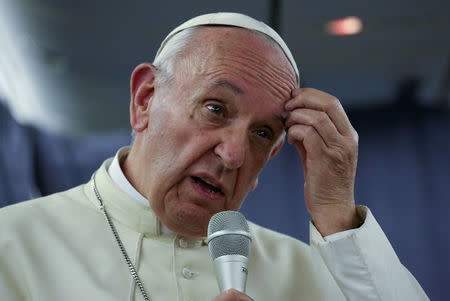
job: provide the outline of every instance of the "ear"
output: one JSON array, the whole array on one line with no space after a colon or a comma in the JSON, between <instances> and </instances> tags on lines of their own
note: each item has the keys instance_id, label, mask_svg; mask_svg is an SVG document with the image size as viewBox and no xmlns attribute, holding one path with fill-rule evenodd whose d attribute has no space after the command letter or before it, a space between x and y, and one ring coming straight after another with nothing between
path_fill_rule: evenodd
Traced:
<instances>
[{"instance_id":1,"label":"ear","mask_svg":"<svg viewBox=\"0 0 450 301\"><path fill-rule=\"evenodd\" d=\"M148 124L148 109L150 108L152 99L154 94L154 84L156 71L156 67L148 63L143 63L136 67L131 75L130 84L131 99L130 106L130 123L133 129L137 132L141 132L147 128Z\"/></svg>"},{"instance_id":2,"label":"ear","mask_svg":"<svg viewBox=\"0 0 450 301\"><path fill-rule=\"evenodd\" d=\"M258 179L257 177L251 188L252 192L253 191L257 188L258 184Z\"/></svg>"}]
</instances>

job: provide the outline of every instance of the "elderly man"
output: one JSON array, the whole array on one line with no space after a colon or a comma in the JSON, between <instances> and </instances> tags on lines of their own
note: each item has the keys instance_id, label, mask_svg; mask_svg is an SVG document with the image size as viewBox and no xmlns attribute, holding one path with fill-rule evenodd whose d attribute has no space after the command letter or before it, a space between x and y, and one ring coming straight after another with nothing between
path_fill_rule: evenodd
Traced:
<instances>
[{"instance_id":1,"label":"elderly man","mask_svg":"<svg viewBox=\"0 0 450 301\"><path fill-rule=\"evenodd\" d=\"M115 158L107 160L86 184L58 194L8 207L0 211L0 290L4 300L326 300L427 300L426 296L412 275L402 266L368 208L355 205L353 189L357 157L358 137L338 100L327 93L310 88L298 89L298 71L289 49L274 31L262 23L241 14L221 13L197 17L176 28L164 41L153 64L143 63L133 71L131 79L130 123L136 135L132 147L119 150ZM207 225L212 215L223 210L238 210L247 194L257 186L259 173L270 158L276 155L286 138L296 147L303 162L306 206L311 215L311 246L250 223L253 240L246 294L233 290L219 294L205 240Z\"/></svg>"}]
</instances>

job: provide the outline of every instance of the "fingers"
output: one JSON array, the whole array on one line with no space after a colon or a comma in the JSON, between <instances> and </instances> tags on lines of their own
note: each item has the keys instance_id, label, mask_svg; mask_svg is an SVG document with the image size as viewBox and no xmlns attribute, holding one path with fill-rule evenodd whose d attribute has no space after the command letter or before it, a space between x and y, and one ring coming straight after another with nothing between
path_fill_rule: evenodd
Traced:
<instances>
[{"instance_id":1,"label":"fingers","mask_svg":"<svg viewBox=\"0 0 450 301\"><path fill-rule=\"evenodd\" d=\"M341 135L340 134L333 123L325 112L308 109L299 108L289 113L285 123L288 128L296 124L300 124L312 126L322 138L325 144L328 146L333 143L334 145L338 141Z\"/></svg>"},{"instance_id":2,"label":"fingers","mask_svg":"<svg viewBox=\"0 0 450 301\"><path fill-rule=\"evenodd\" d=\"M285 104L285 109L288 113L285 121L288 142L295 145L302 159L305 178L305 204L320 232L329 234L348 229L348 225L352 226L354 214L354 181L356 169L358 149L358 135L351 125L345 112L338 100L330 94L311 88L295 89L292 93L293 98ZM348 214L342 214L343 207Z\"/></svg>"},{"instance_id":3,"label":"fingers","mask_svg":"<svg viewBox=\"0 0 450 301\"><path fill-rule=\"evenodd\" d=\"M306 158L306 152L308 155L308 159L313 160L320 157L326 147L325 142L313 126L301 124L296 124L288 128L287 134L288 142L295 145L299 152L303 162L303 166L306 166L305 162Z\"/></svg>"},{"instance_id":4,"label":"fingers","mask_svg":"<svg viewBox=\"0 0 450 301\"><path fill-rule=\"evenodd\" d=\"M297 126L294 126L288 130L287 135L288 142L295 145L299 153L302 163L302 164L304 175L308 174L307 173L306 154L307 156L306 150L303 144L303 141L299 140L299 142L295 141L299 139L296 139L304 136L299 133L295 133L301 129L299 129L294 128ZM291 134L289 134L289 130L291 131Z\"/></svg>"},{"instance_id":5,"label":"fingers","mask_svg":"<svg viewBox=\"0 0 450 301\"><path fill-rule=\"evenodd\" d=\"M311 88L302 88L294 90L292 94L293 98L285 104L285 110L290 111L300 108L305 108L326 113L340 134L346 136L352 136L354 130L342 106L337 98L327 93Z\"/></svg>"},{"instance_id":6,"label":"fingers","mask_svg":"<svg viewBox=\"0 0 450 301\"><path fill-rule=\"evenodd\" d=\"M222 293L213 299L212 301L255 301L247 295L243 293L233 289L231 289Z\"/></svg>"}]
</instances>

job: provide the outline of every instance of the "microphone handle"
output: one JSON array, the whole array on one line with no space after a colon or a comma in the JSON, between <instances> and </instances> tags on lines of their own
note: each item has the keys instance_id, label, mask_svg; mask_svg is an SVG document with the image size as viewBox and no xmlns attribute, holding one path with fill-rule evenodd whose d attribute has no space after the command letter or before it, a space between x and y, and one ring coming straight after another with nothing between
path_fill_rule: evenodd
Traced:
<instances>
[{"instance_id":1,"label":"microphone handle","mask_svg":"<svg viewBox=\"0 0 450 301\"><path fill-rule=\"evenodd\" d=\"M248 272L248 258L244 256L240 255L225 255L215 259L213 263L214 263L214 268L220 291L223 292L229 289L234 289L239 291L245 293L246 288L246 284Z\"/></svg>"}]
</instances>

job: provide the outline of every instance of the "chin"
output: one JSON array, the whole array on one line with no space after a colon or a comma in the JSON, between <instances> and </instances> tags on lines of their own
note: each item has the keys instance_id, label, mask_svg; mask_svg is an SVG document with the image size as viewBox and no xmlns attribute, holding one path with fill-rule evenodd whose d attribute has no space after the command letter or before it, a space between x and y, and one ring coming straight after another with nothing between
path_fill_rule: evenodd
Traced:
<instances>
[{"instance_id":1,"label":"chin","mask_svg":"<svg viewBox=\"0 0 450 301\"><path fill-rule=\"evenodd\" d=\"M173 231L182 235L188 236L199 237L203 237L207 235L207 230L209 222L213 214L212 214L205 209L197 205L193 204L189 204L186 206L181 206L176 208L176 212L172 212L168 218L174 227Z\"/></svg>"}]
</instances>

